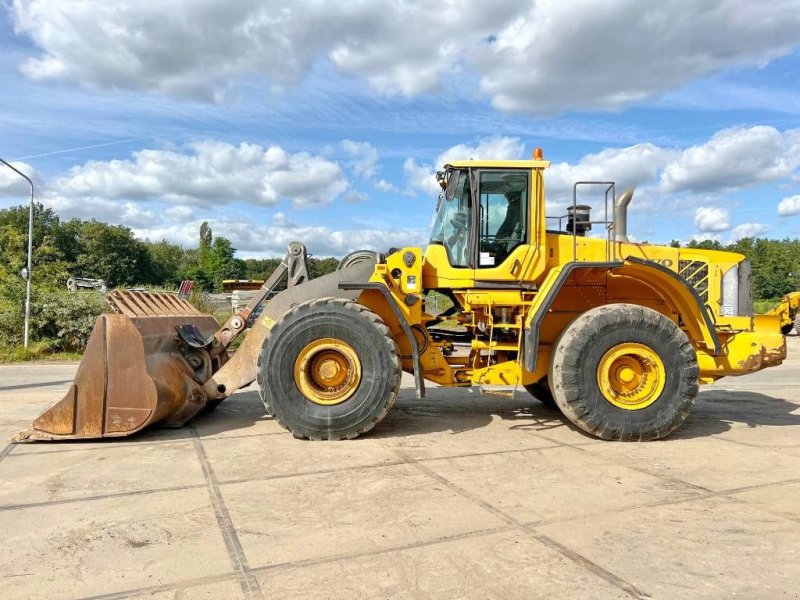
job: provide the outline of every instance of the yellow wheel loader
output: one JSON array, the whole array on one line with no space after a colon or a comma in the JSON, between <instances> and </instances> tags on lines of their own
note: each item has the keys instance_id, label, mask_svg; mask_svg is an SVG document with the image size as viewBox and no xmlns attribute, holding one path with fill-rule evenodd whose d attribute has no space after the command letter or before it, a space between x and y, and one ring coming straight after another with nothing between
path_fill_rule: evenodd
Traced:
<instances>
[{"instance_id":1,"label":"yellow wheel loader","mask_svg":"<svg viewBox=\"0 0 800 600\"><path fill-rule=\"evenodd\" d=\"M796 291L784 295L778 305L766 314L776 316L780 319L782 333L787 336L793 329L800 335L800 292Z\"/></svg>"},{"instance_id":2,"label":"yellow wheel loader","mask_svg":"<svg viewBox=\"0 0 800 600\"><path fill-rule=\"evenodd\" d=\"M199 314L189 303L164 294L117 292L109 296L116 313L99 317L74 381L67 395L17 437L21 440L54 440L127 436L155 423L177 427L255 381L268 413L297 437L324 441L354 438L378 425L396 402L402 371L413 374L418 398L425 394L425 381L446 386L525 390L554 407L582 430L605 440L650 440L666 436L684 421L702 384L780 364L786 352L778 316L753 316L749 262L740 254L633 243L627 239L627 209L633 190L617 196L614 182L576 182L567 214L545 215L545 173L548 165L537 148L531 160L452 162L436 175L442 188L428 248L405 247L380 254L361 250L344 258L336 272L309 281L303 244L291 243L287 256L247 307L220 326L212 316ZM595 206L577 203L589 190L597 191ZM263 303L284 275L288 288ZM452 306L443 312L432 310L444 296ZM229 355L226 349L247 330L239 348Z\"/></svg>"}]
</instances>

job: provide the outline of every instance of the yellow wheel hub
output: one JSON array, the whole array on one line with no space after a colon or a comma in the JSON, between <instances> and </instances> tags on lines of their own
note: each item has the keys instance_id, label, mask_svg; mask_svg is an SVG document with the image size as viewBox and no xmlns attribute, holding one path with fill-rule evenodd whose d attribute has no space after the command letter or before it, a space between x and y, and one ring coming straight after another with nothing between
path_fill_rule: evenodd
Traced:
<instances>
[{"instance_id":1,"label":"yellow wheel hub","mask_svg":"<svg viewBox=\"0 0 800 600\"><path fill-rule=\"evenodd\" d=\"M663 391L666 379L666 373L663 362L656 352L644 344L634 343L623 343L612 348L601 358L597 371L597 381L602 395L613 405L626 410L637 410L645 408L657 400Z\"/></svg>"},{"instance_id":2,"label":"yellow wheel hub","mask_svg":"<svg viewBox=\"0 0 800 600\"><path fill-rule=\"evenodd\" d=\"M302 394L310 401L322 405L334 405L344 402L353 395L361 380L361 364L354 349L344 341L333 338L323 338L309 343L299 353L294 366L295 383Z\"/></svg>"}]
</instances>

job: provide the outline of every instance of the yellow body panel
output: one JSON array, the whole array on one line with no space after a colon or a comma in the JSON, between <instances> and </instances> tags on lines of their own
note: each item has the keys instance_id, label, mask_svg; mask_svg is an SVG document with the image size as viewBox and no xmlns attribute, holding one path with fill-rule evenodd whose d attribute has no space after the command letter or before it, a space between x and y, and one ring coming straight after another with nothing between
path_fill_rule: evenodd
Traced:
<instances>
[{"instance_id":1,"label":"yellow body panel","mask_svg":"<svg viewBox=\"0 0 800 600\"><path fill-rule=\"evenodd\" d=\"M548 161L462 161L451 163L455 168L520 169L529 172L531 205L527 212L528 242L516 247L500 264L487 268L452 267L443 244L430 244L426 249L404 248L389 256L385 265L378 265L371 281L386 284L422 346L421 365L424 378L445 385L523 385L533 383L548 375L550 349L567 326L582 313L594 307L612 303L630 303L650 307L675 321L686 333L697 351L701 382L711 382L724 376L741 375L781 362L786 348L778 327L785 316L745 317L723 316L721 289L724 274L741 263L746 257L735 253L610 241L604 238L574 236L570 233L547 231L545 215L544 173ZM461 352L452 353L452 344L435 342L426 331L435 318L425 312L423 292L438 289L455 297L462 308L458 321L473 342ZM523 368L523 335L544 305L547 292L556 284L563 269L572 263L609 263L604 267L573 270L541 318L535 373ZM397 319L379 292L366 290L359 300L380 314L396 336L405 370L413 371L409 344ZM418 290L407 288L408 275L421 283ZM416 258L411 268L402 259L410 251ZM410 305L405 301L409 295L418 295L421 301ZM795 304L800 309L800 293Z\"/></svg>"}]
</instances>

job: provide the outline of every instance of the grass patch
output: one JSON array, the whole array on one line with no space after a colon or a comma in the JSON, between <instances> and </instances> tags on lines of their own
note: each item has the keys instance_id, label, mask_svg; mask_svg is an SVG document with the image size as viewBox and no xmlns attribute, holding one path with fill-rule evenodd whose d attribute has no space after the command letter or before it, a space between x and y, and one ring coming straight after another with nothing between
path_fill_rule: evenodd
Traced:
<instances>
[{"instance_id":1,"label":"grass patch","mask_svg":"<svg viewBox=\"0 0 800 600\"><path fill-rule=\"evenodd\" d=\"M764 314L768 312L774 308L779 304L780 300L769 300L758 300L754 301L754 312L757 314Z\"/></svg>"},{"instance_id":2,"label":"grass patch","mask_svg":"<svg viewBox=\"0 0 800 600\"><path fill-rule=\"evenodd\" d=\"M38 341L30 344L28 350L22 346L0 347L0 364L17 363L36 361L52 362L73 361L79 360L83 354L76 352L72 352L54 351L50 341Z\"/></svg>"}]
</instances>

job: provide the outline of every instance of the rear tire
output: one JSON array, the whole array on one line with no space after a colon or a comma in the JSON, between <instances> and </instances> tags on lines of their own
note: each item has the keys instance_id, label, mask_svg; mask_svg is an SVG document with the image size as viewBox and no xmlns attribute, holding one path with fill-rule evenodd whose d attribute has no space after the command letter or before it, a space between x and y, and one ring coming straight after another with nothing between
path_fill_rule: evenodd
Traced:
<instances>
[{"instance_id":1,"label":"rear tire","mask_svg":"<svg viewBox=\"0 0 800 600\"><path fill-rule=\"evenodd\" d=\"M522 385L529 394L548 408L558 408L551 391L546 376L535 383Z\"/></svg>"},{"instance_id":2,"label":"rear tire","mask_svg":"<svg viewBox=\"0 0 800 600\"><path fill-rule=\"evenodd\" d=\"M349 300L334 298L322 298L298 305L285 314L270 331L263 344L258 363L258 384L267 412L296 437L317 440L337 440L354 438L368 431L384 418L395 402L399 388L402 369L395 340L379 316L363 306Z\"/></svg>"},{"instance_id":3,"label":"rear tire","mask_svg":"<svg viewBox=\"0 0 800 600\"><path fill-rule=\"evenodd\" d=\"M584 431L605 440L652 440L666 436L682 424L689 413L698 391L699 371L695 350L686 335L671 319L649 308L627 304L614 304L593 308L579 317L561 334L551 358L550 373L555 401L563 414Z\"/></svg>"}]
</instances>

